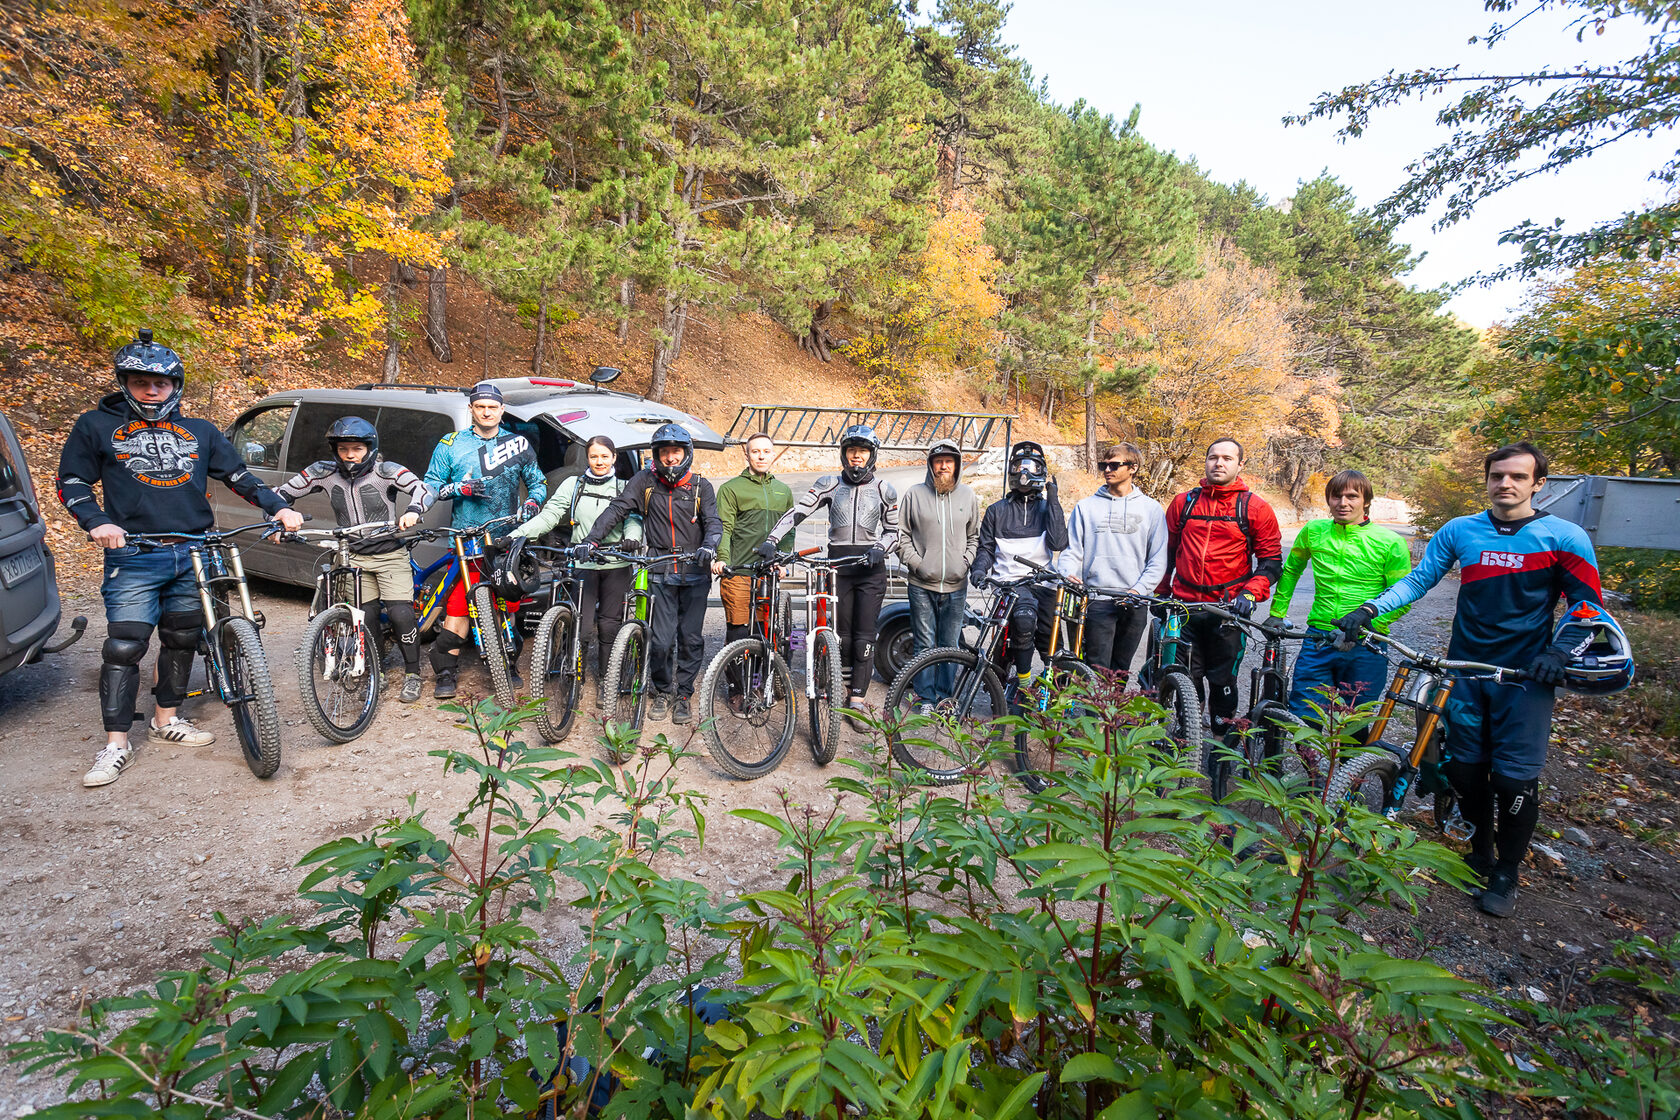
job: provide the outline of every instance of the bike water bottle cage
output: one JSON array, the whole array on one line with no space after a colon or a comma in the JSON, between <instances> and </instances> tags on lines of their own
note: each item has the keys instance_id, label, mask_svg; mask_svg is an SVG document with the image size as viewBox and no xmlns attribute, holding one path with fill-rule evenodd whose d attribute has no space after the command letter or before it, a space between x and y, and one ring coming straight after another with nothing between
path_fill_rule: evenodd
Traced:
<instances>
[{"instance_id":1,"label":"bike water bottle cage","mask_svg":"<svg viewBox=\"0 0 1680 1120\"><path fill-rule=\"evenodd\" d=\"M1598 604L1583 600L1564 612L1554 631L1553 647L1572 641L1569 659L1565 667L1563 687L1578 693L1590 695L1606 695L1624 690L1633 684L1635 669L1630 645L1624 631L1608 611ZM1587 631L1585 638L1579 635L1582 629Z\"/></svg>"}]
</instances>

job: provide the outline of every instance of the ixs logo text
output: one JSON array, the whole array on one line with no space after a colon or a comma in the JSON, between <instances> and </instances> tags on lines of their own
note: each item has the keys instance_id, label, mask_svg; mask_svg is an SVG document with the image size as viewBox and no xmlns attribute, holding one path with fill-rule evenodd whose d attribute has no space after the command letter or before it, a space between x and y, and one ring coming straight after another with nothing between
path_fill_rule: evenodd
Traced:
<instances>
[{"instance_id":1,"label":"ixs logo text","mask_svg":"<svg viewBox=\"0 0 1680 1120\"><path fill-rule=\"evenodd\" d=\"M1480 558L1480 565L1515 570L1521 570L1525 564L1525 555L1520 553L1493 551L1484 551Z\"/></svg>"},{"instance_id":2,"label":"ixs logo text","mask_svg":"<svg viewBox=\"0 0 1680 1120\"><path fill-rule=\"evenodd\" d=\"M492 477L499 473L510 464L523 462L535 456L528 441L524 436L514 435L501 440L493 446L487 446L481 449L482 474L486 477Z\"/></svg>"}]
</instances>

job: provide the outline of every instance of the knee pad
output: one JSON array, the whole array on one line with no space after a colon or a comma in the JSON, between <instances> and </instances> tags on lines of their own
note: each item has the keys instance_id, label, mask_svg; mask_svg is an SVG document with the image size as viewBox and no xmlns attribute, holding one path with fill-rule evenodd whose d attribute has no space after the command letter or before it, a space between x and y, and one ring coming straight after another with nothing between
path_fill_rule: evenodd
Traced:
<instances>
[{"instance_id":1,"label":"knee pad","mask_svg":"<svg viewBox=\"0 0 1680 1120\"><path fill-rule=\"evenodd\" d=\"M1519 815L1531 809L1537 813L1539 779L1519 779L1492 772L1490 782L1498 801L1501 814Z\"/></svg>"},{"instance_id":2,"label":"knee pad","mask_svg":"<svg viewBox=\"0 0 1680 1120\"><path fill-rule=\"evenodd\" d=\"M433 643L431 658L435 670L440 672L453 670L457 665L460 652L467 640L447 630L440 629Z\"/></svg>"},{"instance_id":3,"label":"knee pad","mask_svg":"<svg viewBox=\"0 0 1680 1120\"><path fill-rule=\"evenodd\" d=\"M164 649L196 651L203 628L201 613L194 612L170 612L163 615L158 628L159 643Z\"/></svg>"},{"instance_id":4,"label":"knee pad","mask_svg":"<svg viewBox=\"0 0 1680 1120\"><path fill-rule=\"evenodd\" d=\"M107 637L102 645L102 661L108 666L137 666L144 658L152 632L152 626L143 623L115 622L109 624Z\"/></svg>"},{"instance_id":5,"label":"knee pad","mask_svg":"<svg viewBox=\"0 0 1680 1120\"><path fill-rule=\"evenodd\" d=\"M1486 789L1489 781L1489 767L1487 763L1468 763L1449 758L1441 764L1442 772L1453 789L1461 799Z\"/></svg>"},{"instance_id":6,"label":"knee pad","mask_svg":"<svg viewBox=\"0 0 1680 1120\"><path fill-rule=\"evenodd\" d=\"M875 650L875 644L874 640L859 639L854 644L854 663L861 665L872 664Z\"/></svg>"},{"instance_id":7,"label":"knee pad","mask_svg":"<svg viewBox=\"0 0 1680 1120\"><path fill-rule=\"evenodd\" d=\"M385 613L393 634L401 644L412 645L418 643L417 616L410 602L402 602L384 601Z\"/></svg>"}]
</instances>

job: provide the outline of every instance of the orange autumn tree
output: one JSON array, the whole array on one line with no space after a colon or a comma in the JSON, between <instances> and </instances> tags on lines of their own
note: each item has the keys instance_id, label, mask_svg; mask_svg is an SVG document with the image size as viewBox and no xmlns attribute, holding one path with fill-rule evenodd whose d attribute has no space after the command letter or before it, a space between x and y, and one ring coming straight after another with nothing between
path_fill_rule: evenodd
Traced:
<instances>
[{"instance_id":1,"label":"orange autumn tree","mask_svg":"<svg viewBox=\"0 0 1680 1120\"><path fill-rule=\"evenodd\" d=\"M1147 356L1154 374L1139 389L1120 400L1112 430L1142 447L1149 467L1144 487L1159 497L1195 480L1206 444L1223 434L1237 437L1252 453L1265 446L1268 435L1294 414L1296 402L1307 389L1296 370L1297 343L1286 298L1277 293L1271 274L1248 263L1239 253L1202 248L1198 278L1141 290L1142 308L1130 326L1152 344Z\"/></svg>"},{"instance_id":2,"label":"orange autumn tree","mask_svg":"<svg viewBox=\"0 0 1680 1120\"><path fill-rule=\"evenodd\" d=\"M399 0L247 0L229 15L238 31L222 93L205 104L198 127L206 162L219 178L225 196L212 225L220 247L212 278L221 303L214 320L226 346L247 375L264 361L299 353L321 336L337 336L353 356L365 353L393 329L382 283L358 283L353 267L360 255L434 266L442 263L438 238L416 227L450 185L443 166L451 151L443 109L437 95L419 90L404 10Z\"/></svg>"},{"instance_id":3,"label":"orange autumn tree","mask_svg":"<svg viewBox=\"0 0 1680 1120\"><path fill-rule=\"evenodd\" d=\"M920 373L926 369L983 374L989 372L997 340L996 318L1005 305L996 288L1000 262L985 236L985 216L959 191L950 195L944 211L931 220L925 245L905 273L888 283L884 313L877 329L848 347L847 355L869 373L871 393L886 404L907 404L917 399Z\"/></svg>"}]
</instances>

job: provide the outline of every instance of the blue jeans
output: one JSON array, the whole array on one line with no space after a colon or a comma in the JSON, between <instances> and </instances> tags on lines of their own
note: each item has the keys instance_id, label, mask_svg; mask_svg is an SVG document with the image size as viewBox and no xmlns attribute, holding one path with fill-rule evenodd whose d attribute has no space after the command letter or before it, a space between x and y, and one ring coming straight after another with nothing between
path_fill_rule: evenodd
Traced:
<instances>
[{"instance_id":1,"label":"blue jeans","mask_svg":"<svg viewBox=\"0 0 1680 1120\"><path fill-rule=\"evenodd\" d=\"M966 600L965 587L945 594L911 586L907 589L914 640L914 653L918 655L932 647L959 647ZM955 663L946 663L921 672L913 683L916 694L924 701L936 703L951 696L955 686L956 668Z\"/></svg>"},{"instance_id":2,"label":"blue jeans","mask_svg":"<svg viewBox=\"0 0 1680 1120\"><path fill-rule=\"evenodd\" d=\"M155 627L164 613L197 612L200 608L198 590L191 563L189 544L180 544L144 549L134 545L104 551L104 574L102 589L107 622L132 622Z\"/></svg>"},{"instance_id":3,"label":"blue jeans","mask_svg":"<svg viewBox=\"0 0 1680 1120\"><path fill-rule=\"evenodd\" d=\"M1335 637L1334 632L1309 627L1309 638L1303 642L1294 668L1287 704L1291 712L1310 724L1319 720L1310 703L1327 710L1332 703L1344 698L1354 706L1379 697L1386 684L1388 664L1381 653L1360 647L1345 651L1337 650L1331 641L1315 640L1314 636Z\"/></svg>"}]
</instances>

